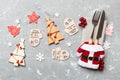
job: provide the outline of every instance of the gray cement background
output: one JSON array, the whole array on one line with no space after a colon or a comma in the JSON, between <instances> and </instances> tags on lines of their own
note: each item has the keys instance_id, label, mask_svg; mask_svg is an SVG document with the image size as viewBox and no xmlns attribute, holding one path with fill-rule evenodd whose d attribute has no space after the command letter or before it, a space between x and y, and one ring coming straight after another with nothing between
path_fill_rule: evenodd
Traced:
<instances>
[{"instance_id":1,"label":"gray cement background","mask_svg":"<svg viewBox=\"0 0 120 80\"><path fill-rule=\"evenodd\" d=\"M120 8L120 1L118 0L0 0L0 80L119 80L120 76L120 42L119 44L120 38ZM74 36L70 36L64 32L63 27L63 20L67 17L71 17L78 25L78 20L80 16L83 16L87 18L91 18L93 14L93 12L97 9L103 9L106 11L106 15L108 22L113 22L114 26L114 32L112 37L106 37L106 40L110 42L111 44L111 49L107 50L106 51L105 64L105 68L103 72L95 71L79 67L77 64L78 59L76 56L76 50L79 46L81 42L81 35L82 31L79 27L79 32L75 35ZM51 18L51 19L55 21L58 26L59 29L64 36L65 36L65 40L61 41L60 44L56 45L48 45L47 42L46 29L46 25L45 18L48 14ZM16 47L15 44L19 42L20 38L25 38L25 47L26 57L25 59L26 63L26 67L16 67L8 62L9 56L10 58L9 53L13 51ZM70 52L71 56L69 60L65 61L59 61L51 59L51 50L57 47L60 46L64 49L68 50ZM33 28L39 28L43 34L43 38L39 46L35 48L31 47L28 41L29 41L29 37L30 29L32 29ZM9 33L7 27L9 25L17 25L16 20L20 19L21 30L20 34L16 37L14 39ZM38 24L28 24L28 19L27 15L32 13L32 11L34 11L41 16L39 20ZM45 55L45 60L41 62L37 61L36 60L36 55L40 52ZM72 44L71 48L67 46L67 42L73 43ZM61 16L57 17L54 16L57 11L60 15ZM9 47L8 44L10 42L12 43L12 47Z\"/></svg>"}]
</instances>

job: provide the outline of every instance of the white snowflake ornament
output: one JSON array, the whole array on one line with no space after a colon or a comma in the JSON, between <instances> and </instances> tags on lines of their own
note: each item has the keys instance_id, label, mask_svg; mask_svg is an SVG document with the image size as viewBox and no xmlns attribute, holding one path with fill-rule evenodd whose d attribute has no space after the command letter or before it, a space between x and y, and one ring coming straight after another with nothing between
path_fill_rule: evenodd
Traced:
<instances>
[{"instance_id":1,"label":"white snowflake ornament","mask_svg":"<svg viewBox=\"0 0 120 80\"><path fill-rule=\"evenodd\" d=\"M36 60L40 61L40 62L45 59L44 56L44 54L40 53L36 55Z\"/></svg>"},{"instance_id":2,"label":"white snowflake ornament","mask_svg":"<svg viewBox=\"0 0 120 80\"><path fill-rule=\"evenodd\" d=\"M107 41L105 41L104 45L103 43L103 48L106 50L110 48L111 43L110 43Z\"/></svg>"}]
</instances>

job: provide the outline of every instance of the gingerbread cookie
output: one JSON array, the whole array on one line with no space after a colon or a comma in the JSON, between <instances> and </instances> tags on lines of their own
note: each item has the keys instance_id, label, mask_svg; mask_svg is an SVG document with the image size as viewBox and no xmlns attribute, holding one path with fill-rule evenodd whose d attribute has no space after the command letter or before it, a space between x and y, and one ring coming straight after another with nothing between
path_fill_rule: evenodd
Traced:
<instances>
[{"instance_id":1,"label":"gingerbread cookie","mask_svg":"<svg viewBox=\"0 0 120 80\"><path fill-rule=\"evenodd\" d=\"M58 44L60 40L64 39L64 37L63 36L57 28L57 27L53 21L51 21L49 17L46 17L47 29L48 43L49 44L54 44L52 43Z\"/></svg>"},{"instance_id":2,"label":"gingerbread cookie","mask_svg":"<svg viewBox=\"0 0 120 80\"><path fill-rule=\"evenodd\" d=\"M35 46L34 47L39 45L40 44L40 40L42 37L42 35L39 29L31 29L29 40L31 46Z\"/></svg>"},{"instance_id":3,"label":"gingerbread cookie","mask_svg":"<svg viewBox=\"0 0 120 80\"><path fill-rule=\"evenodd\" d=\"M67 50L62 50L61 47L58 47L52 50L52 58L58 60L65 60L69 59L70 56Z\"/></svg>"},{"instance_id":4,"label":"gingerbread cookie","mask_svg":"<svg viewBox=\"0 0 120 80\"><path fill-rule=\"evenodd\" d=\"M20 42L21 43L16 44L17 48L11 53L10 54L11 58L10 56L9 62L14 64L16 66L25 66L25 59L24 61L25 57L25 53L24 48L25 50L24 43L24 39L22 38Z\"/></svg>"},{"instance_id":5,"label":"gingerbread cookie","mask_svg":"<svg viewBox=\"0 0 120 80\"><path fill-rule=\"evenodd\" d=\"M70 18L66 18L64 21L64 31L70 35L73 35L77 33L78 32L78 28L77 30L76 25L74 21L72 21L74 20Z\"/></svg>"}]
</instances>

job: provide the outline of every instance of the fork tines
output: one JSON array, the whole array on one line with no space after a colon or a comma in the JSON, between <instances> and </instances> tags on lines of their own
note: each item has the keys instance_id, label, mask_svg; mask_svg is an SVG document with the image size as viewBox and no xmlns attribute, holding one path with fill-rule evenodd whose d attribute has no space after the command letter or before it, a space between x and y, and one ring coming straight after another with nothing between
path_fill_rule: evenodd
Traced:
<instances>
[{"instance_id":1,"label":"fork tines","mask_svg":"<svg viewBox=\"0 0 120 80\"><path fill-rule=\"evenodd\" d=\"M95 11L95 13L93 19L94 20L96 21L100 19L99 18L101 13L100 11Z\"/></svg>"}]
</instances>

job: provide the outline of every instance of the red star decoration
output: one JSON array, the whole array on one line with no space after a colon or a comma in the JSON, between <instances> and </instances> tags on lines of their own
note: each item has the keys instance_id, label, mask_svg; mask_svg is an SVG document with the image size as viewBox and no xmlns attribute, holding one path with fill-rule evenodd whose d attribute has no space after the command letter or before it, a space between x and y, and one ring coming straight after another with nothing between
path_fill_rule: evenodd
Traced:
<instances>
[{"instance_id":1,"label":"red star decoration","mask_svg":"<svg viewBox=\"0 0 120 80\"><path fill-rule=\"evenodd\" d=\"M34 12L33 11L31 15L28 15L29 20L29 24L34 22L35 23L37 24L38 23L38 19L41 17Z\"/></svg>"}]
</instances>

